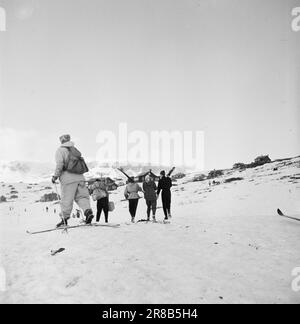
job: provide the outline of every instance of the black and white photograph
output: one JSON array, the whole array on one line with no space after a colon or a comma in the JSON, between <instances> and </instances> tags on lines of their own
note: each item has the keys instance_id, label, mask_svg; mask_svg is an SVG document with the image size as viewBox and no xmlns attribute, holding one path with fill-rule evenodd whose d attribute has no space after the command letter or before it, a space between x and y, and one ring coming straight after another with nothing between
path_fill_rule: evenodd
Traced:
<instances>
[{"instance_id":1,"label":"black and white photograph","mask_svg":"<svg viewBox=\"0 0 300 324\"><path fill-rule=\"evenodd\" d=\"M0 304L60 304L95 305L98 320L112 319L129 321L167 319L200 320L200 307L209 304L300 304L300 0L0 0Z\"/></svg>"}]
</instances>

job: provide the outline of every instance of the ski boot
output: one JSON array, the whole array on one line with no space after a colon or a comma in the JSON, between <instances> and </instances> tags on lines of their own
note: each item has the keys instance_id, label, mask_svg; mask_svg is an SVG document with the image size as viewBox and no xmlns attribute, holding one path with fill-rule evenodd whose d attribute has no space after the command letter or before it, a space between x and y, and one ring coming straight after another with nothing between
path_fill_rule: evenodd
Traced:
<instances>
[{"instance_id":1,"label":"ski boot","mask_svg":"<svg viewBox=\"0 0 300 324\"><path fill-rule=\"evenodd\" d=\"M135 223L135 217L132 217L131 219L131 223Z\"/></svg>"},{"instance_id":2,"label":"ski boot","mask_svg":"<svg viewBox=\"0 0 300 324\"><path fill-rule=\"evenodd\" d=\"M68 219L62 219L61 222L56 225L56 228L64 227L68 226Z\"/></svg>"},{"instance_id":3,"label":"ski boot","mask_svg":"<svg viewBox=\"0 0 300 324\"><path fill-rule=\"evenodd\" d=\"M91 224L94 217L93 212L91 209L87 209L84 214L86 218L85 220L85 224L89 225L90 224Z\"/></svg>"}]
</instances>

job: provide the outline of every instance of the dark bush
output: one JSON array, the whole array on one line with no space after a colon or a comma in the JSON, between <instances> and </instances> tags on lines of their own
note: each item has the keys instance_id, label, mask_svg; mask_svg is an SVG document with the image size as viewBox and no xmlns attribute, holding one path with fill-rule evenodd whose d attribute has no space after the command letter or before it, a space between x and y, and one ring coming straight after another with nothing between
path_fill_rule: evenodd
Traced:
<instances>
[{"instance_id":1,"label":"dark bush","mask_svg":"<svg viewBox=\"0 0 300 324\"><path fill-rule=\"evenodd\" d=\"M230 183L231 182L244 180L244 178L238 177L234 178L230 178L225 180L225 183Z\"/></svg>"},{"instance_id":2,"label":"dark bush","mask_svg":"<svg viewBox=\"0 0 300 324\"><path fill-rule=\"evenodd\" d=\"M7 202L7 200L5 196L1 196L0 199L0 203Z\"/></svg>"},{"instance_id":3,"label":"dark bush","mask_svg":"<svg viewBox=\"0 0 300 324\"><path fill-rule=\"evenodd\" d=\"M50 194L46 194L41 197L40 202L49 202L61 200L60 199L59 195L55 194L57 193L48 193Z\"/></svg>"},{"instance_id":4,"label":"dark bush","mask_svg":"<svg viewBox=\"0 0 300 324\"><path fill-rule=\"evenodd\" d=\"M257 157L254 162L255 163L258 165L263 165L269 163L273 162L272 161L269 156L270 155L263 155L258 157Z\"/></svg>"},{"instance_id":5,"label":"dark bush","mask_svg":"<svg viewBox=\"0 0 300 324\"><path fill-rule=\"evenodd\" d=\"M210 179L213 179L218 177L223 176L224 173L223 170L212 170L214 171L210 171L208 177L206 178Z\"/></svg>"},{"instance_id":6,"label":"dark bush","mask_svg":"<svg viewBox=\"0 0 300 324\"><path fill-rule=\"evenodd\" d=\"M13 195L9 198L12 199L18 199L18 196L17 195Z\"/></svg>"},{"instance_id":7,"label":"dark bush","mask_svg":"<svg viewBox=\"0 0 300 324\"><path fill-rule=\"evenodd\" d=\"M200 175L195 176L194 175L193 182L197 182L206 180L206 176L202 174Z\"/></svg>"},{"instance_id":8,"label":"dark bush","mask_svg":"<svg viewBox=\"0 0 300 324\"><path fill-rule=\"evenodd\" d=\"M183 173L178 173L172 176L172 180L176 180L181 179L187 176Z\"/></svg>"},{"instance_id":9,"label":"dark bush","mask_svg":"<svg viewBox=\"0 0 300 324\"><path fill-rule=\"evenodd\" d=\"M246 169L247 167L247 165L243 163L236 163L235 165L234 163L233 169Z\"/></svg>"}]
</instances>

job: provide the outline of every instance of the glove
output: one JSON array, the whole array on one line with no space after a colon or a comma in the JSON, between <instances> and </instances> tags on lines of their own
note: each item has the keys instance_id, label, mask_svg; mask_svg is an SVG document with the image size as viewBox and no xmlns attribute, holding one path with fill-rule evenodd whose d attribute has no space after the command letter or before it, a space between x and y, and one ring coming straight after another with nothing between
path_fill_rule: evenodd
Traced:
<instances>
[{"instance_id":1,"label":"glove","mask_svg":"<svg viewBox=\"0 0 300 324\"><path fill-rule=\"evenodd\" d=\"M52 179L52 183L55 184L57 179L59 178L57 176L53 176Z\"/></svg>"}]
</instances>

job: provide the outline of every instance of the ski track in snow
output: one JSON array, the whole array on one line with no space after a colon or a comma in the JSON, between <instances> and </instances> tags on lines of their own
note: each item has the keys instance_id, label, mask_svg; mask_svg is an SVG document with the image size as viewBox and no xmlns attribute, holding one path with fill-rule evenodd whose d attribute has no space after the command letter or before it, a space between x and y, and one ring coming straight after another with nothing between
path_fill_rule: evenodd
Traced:
<instances>
[{"instance_id":1,"label":"ski track in snow","mask_svg":"<svg viewBox=\"0 0 300 324\"><path fill-rule=\"evenodd\" d=\"M245 180L209 187L207 182L180 184L173 188L173 217L170 224L140 223L126 226L130 219L125 202L121 202L124 187L110 197L116 204L116 210L110 214L110 222L121 224L120 228L95 227L70 229L66 235L59 231L29 236L25 231L51 228L58 220L58 215L53 214L53 208L60 209L50 203L34 203L45 193L38 184L28 191L25 184L13 184L20 195L18 202L0 204L1 246L1 257L0 264L6 271L6 292L0 292L0 303L300 303L300 293L293 292L291 288L293 268L300 266L300 223L276 216L277 207L290 214L299 213L299 181L289 181L288 177L299 172L299 164L281 167L278 172L272 172L273 164L239 173ZM139 203L137 220L145 218L146 205L142 198ZM51 250L65 248L62 252L51 257ZM0 191L1 196L9 191L7 183ZM164 219L160 208L157 215L158 220ZM45 206L49 206L49 213L45 212ZM73 219L71 224L76 224L79 220ZM9 212L9 206L13 206L14 210Z\"/></svg>"}]
</instances>

